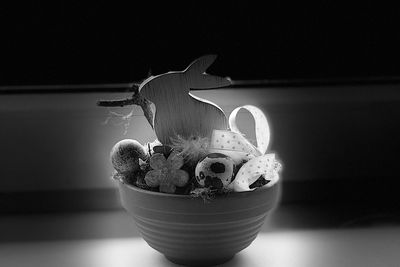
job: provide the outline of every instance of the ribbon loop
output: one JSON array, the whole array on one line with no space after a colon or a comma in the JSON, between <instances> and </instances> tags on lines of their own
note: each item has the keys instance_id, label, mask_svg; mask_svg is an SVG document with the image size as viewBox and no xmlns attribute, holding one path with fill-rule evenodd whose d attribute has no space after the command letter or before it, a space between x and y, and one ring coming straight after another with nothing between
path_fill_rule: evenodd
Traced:
<instances>
[{"instance_id":1,"label":"ribbon loop","mask_svg":"<svg viewBox=\"0 0 400 267\"><path fill-rule=\"evenodd\" d=\"M279 180L279 172L281 168L281 164L275 159L275 154L266 154L270 139L270 130L267 119L263 112L257 107L250 105L244 105L233 110L229 117L229 121L230 131L218 130L214 130L210 142L210 152L215 152L224 154L231 157L238 165L245 162L240 169L234 180L228 187L236 191L248 191L252 190L249 186L262 176L265 179L269 181L265 186L271 186ZM236 119L237 114L241 108L248 110L253 116L255 123L255 131L257 144L257 148L247 140L239 130L237 126Z\"/></svg>"},{"instance_id":2,"label":"ribbon loop","mask_svg":"<svg viewBox=\"0 0 400 267\"><path fill-rule=\"evenodd\" d=\"M241 133L237 126L236 121L236 116L240 109L245 109L249 111L252 115L254 119L255 123L255 131L258 149L261 155L265 154L268 148L269 143L270 139L270 130L269 126L268 121L264 113L258 108L254 106L250 105L246 105L237 108L233 110L229 117L229 126L232 132Z\"/></svg>"}]
</instances>

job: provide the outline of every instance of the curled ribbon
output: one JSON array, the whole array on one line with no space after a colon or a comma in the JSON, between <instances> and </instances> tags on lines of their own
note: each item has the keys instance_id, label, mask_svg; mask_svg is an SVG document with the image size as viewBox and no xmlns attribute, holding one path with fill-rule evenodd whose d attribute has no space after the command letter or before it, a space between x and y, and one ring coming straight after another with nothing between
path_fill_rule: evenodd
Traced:
<instances>
[{"instance_id":1,"label":"curled ribbon","mask_svg":"<svg viewBox=\"0 0 400 267\"><path fill-rule=\"evenodd\" d=\"M235 191L250 191L249 186L257 180L261 176L270 182L265 186L271 186L279 180L279 172L281 168L281 164L275 159L275 154L266 154L270 139L270 131L267 119L263 112L257 107L249 105L244 105L233 110L229 117L229 124L231 131L214 130L210 142L210 152L215 152L222 153L229 156L238 164L245 162L238 172L234 180L229 186ZM236 123L236 118L238 111L243 108L247 110L252 114L255 121L255 128L257 147L250 143L239 130Z\"/></svg>"},{"instance_id":2,"label":"curled ribbon","mask_svg":"<svg viewBox=\"0 0 400 267\"><path fill-rule=\"evenodd\" d=\"M229 126L232 132L241 134L237 126L236 121L236 117L239 110L243 108L248 110L252 115L255 121L255 130L258 149L261 155L265 154L267 150L269 144L270 138L270 130L268 122L266 117L264 113L258 108L254 106L250 105L246 105L237 108L233 110L229 117Z\"/></svg>"}]
</instances>

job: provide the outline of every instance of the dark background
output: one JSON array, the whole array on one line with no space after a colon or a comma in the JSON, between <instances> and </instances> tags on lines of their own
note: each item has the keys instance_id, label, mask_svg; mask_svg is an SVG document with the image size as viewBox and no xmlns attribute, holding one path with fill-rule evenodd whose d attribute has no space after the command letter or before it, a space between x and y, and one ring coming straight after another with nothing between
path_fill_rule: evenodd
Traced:
<instances>
[{"instance_id":1,"label":"dark background","mask_svg":"<svg viewBox=\"0 0 400 267\"><path fill-rule=\"evenodd\" d=\"M116 207L120 207L117 200L115 188L100 187L108 178L107 167L109 151L114 143L124 138L122 129L114 125L102 126L108 111L95 105L98 99L122 98L122 94L100 94L96 85L93 90L70 90L72 86L49 86L41 91L5 85L32 85L124 83L144 79L150 70L154 74L183 69L195 58L207 53L214 53L220 55L208 72L238 80L266 79L279 81L271 86L236 88L220 100L226 111L242 104L255 104L266 111L273 126L274 147L284 163L285 201L295 203L306 201L319 204L323 201L346 207L353 202L375 212L400 210L398 195L399 181L398 168L400 101L400 69L397 65L400 60L399 9L381 2L343 3L322 0L315 3L300 1L265 1L261 4L245 1L239 4L232 2L183 2L179 5L164 4L148 1L132 1L128 4L110 2L73 2L0 4L0 140L2 173L0 199L0 212L56 211ZM371 84L369 79L361 86L347 83L346 79L364 79L380 77L380 81L397 79L397 83L385 84ZM298 79L323 81L317 86L287 87L278 80L293 82ZM344 83L334 87L329 81L345 79ZM131 136L138 139L138 132L132 127ZM20 165L20 151L23 151L24 167ZM89 91L96 94L82 94Z\"/></svg>"},{"instance_id":2,"label":"dark background","mask_svg":"<svg viewBox=\"0 0 400 267\"><path fill-rule=\"evenodd\" d=\"M335 1L319 1L315 3L300 1L265 1L261 4L245 1L238 4L234 2L214 3L185 1L180 4L160 4L154 1L130 1L130 5L111 1L90 3L82 2L32 3L1 4L0 11L1 54L0 85L107 83L135 81L145 78L150 70L155 74L171 70L180 70L195 58L206 53L218 54L219 58L209 71L239 79L312 79L384 76L399 76L398 64L400 57L399 9L394 6L387 6L382 1L339 4Z\"/></svg>"}]
</instances>

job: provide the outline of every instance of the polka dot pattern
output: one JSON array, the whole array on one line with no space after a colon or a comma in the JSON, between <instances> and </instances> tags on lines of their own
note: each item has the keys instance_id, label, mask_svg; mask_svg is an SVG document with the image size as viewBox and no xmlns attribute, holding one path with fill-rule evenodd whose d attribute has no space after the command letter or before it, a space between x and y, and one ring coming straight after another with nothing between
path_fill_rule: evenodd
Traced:
<instances>
[{"instance_id":1,"label":"polka dot pattern","mask_svg":"<svg viewBox=\"0 0 400 267\"><path fill-rule=\"evenodd\" d=\"M252 115L255 121L255 130L258 149L261 154L265 154L268 148L269 143L270 139L270 130L268 122L266 117L264 113L258 108L254 106L250 105L246 105L237 108L233 110L229 117L229 126L232 132L240 133L236 123L236 117L239 110L243 108L249 111Z\"/></svg>"},{"instance_id":2,"label":"polka dot pattern","mask_svg":"<svg viewBox=\"0 0 400 267\"><path fill-rule=\"evenodd\" d=\"M212 136L210 144L210 148L214 150L221 150L220 153L224 153L223 149L224 150L233 151L237 151L254 155L261 155L257 148L253 146L250 142L245 139L242 134L229 131L219 130L213 130Z\"/></svg>"},{"instance_id":3,"label":"polka dot pattern","mask_svg":"<svg viewBox=\"0 0 400 267\"><path fill-rule=\"evenodd\" d=\"M268 148L270 137L270 131L267 119L263 112L257 107L249 105L244 105L233 110L229 117L229 124L231 131L217 130L213 131L210 143L210 152L218 152L230 156L237 164L245 161L246 163L241 167L234 180L229 187L238 192L243 191L250 191L249 186L257 180L262 175L265 179L269 181L265 186L271 186L279 180L279 172L281 168L281 164L275 159L275 154L265 154ZM236 118L238 111L243 108L247 110L252 114L255 121L255 130L257 143L257 147L251 144L243 135L239 130L236 123Z\"/></svg>"},{"instance_id":4,"label":"polka dot pattern","mask_svg":"<svg viewBox=\"0 0 400 267\"><path fill-rule=\"evenodd\" d=\"M281 168L281 164L275 159L275 154L265 154L265 155L254 158L249 161L242 166L237 174L235 179L232 184L232 188L237 192L244 191L250 191L249 186L253 183L262 175L263 175L265 179L271 181L265 186L271 186L277 182L279 178L279 172Z\"/></svg>"}]
</instances>

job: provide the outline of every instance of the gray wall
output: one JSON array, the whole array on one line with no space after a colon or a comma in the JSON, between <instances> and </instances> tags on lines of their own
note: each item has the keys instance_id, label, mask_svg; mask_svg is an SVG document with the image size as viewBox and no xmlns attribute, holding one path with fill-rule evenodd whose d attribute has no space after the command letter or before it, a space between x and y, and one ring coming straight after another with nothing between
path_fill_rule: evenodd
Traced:
<instances>
[{"instance_id":1,"label":"gray wall","mask_svg":"<svg viewBox=\"0 0 400 267\"><path fill-rule=\"evenodd\" d=\"M266 112L272 127L272 138L271 149L277 153L284 163L283 179L288 180L363 178L377 176L387 179L397 176L397 155L400 145L398 123L400 116L400 86L369 86L347 87L339 87L287 88L223 89L212 91L197 91L193 94L213 101L222 107L228 115L238 105L252 104L259 106ZM108 116L108 109L96 107L96 100L103 99L123 98L125 94L63 94L57 95L44 94L40 95L0 95L0 192L65 189L105 188L115 186L109 177L112 171L108 158L110 150L114 143L123 138L132 138L142 142L155 140L155 136L142 114L141 110L136 107L126 135L120 119L112 119L106 124L102 124ZM243 112L239 115L239 125L250 139L254 139L253 122L247 113ZM127 114L131 108L119 108L112 110Z\"/></svg>"}]
</instances>

